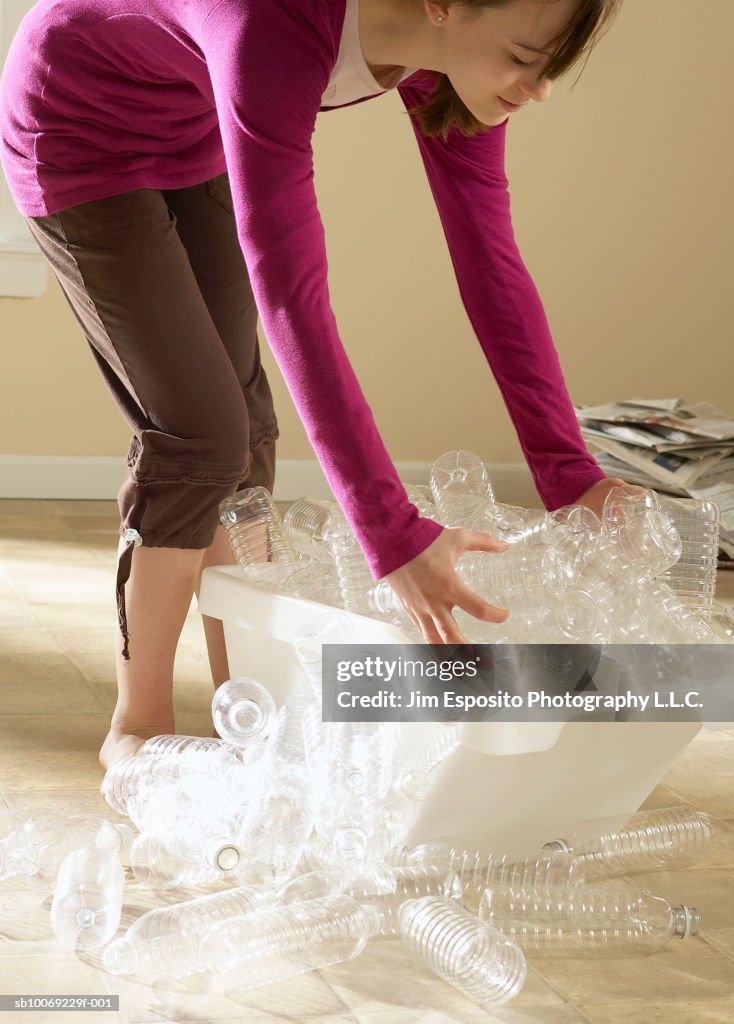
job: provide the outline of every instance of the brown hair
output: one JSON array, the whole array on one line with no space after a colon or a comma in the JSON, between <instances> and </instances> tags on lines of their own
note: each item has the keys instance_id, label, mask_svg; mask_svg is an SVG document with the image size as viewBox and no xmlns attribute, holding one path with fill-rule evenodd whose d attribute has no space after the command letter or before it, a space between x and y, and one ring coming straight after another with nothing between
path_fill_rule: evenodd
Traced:
<instances>
[{"instance_id":1,"label":"brown hair","mask_svg":"<svg viewBox=\"0 0 734 1024\"><path fill-rule=\"evenodd\" d=\"M621 7L622 0L579 0L576 11L567 24L550 43L551 55L543 72L543 77L553 80L561 77L585 55L587 60L593 48L609 27ZM454 129L469 137L489 130L469 110L456 93L448 77L438 73L436 87L429 102L407 111L415 116L422 134L428 136L439 136L446 140L450 130ZM506 6L518 0L450 0L455 4L476 9ZM556 0L544 0L552 3Z\"/></svg>"}]
</instances>

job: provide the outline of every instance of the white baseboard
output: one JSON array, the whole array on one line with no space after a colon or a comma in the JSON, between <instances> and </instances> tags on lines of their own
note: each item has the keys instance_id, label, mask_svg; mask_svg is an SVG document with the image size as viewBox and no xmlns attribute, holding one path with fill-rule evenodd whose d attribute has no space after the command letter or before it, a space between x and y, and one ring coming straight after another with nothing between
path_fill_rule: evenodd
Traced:
<instances>
[{"instance_id":1,"label":"white baseboard","mask_svg":"<svg viewBox=\"0 0 734 1024\"><path fill-rule=\"evenodd\" d=\"M33 242L12 242L0 237L0 296L7 297L32 298L41 295L48 287L48 264Z\"/></svg>"},{"instance_id":2,"label":"white baseboard","mask_svg":"<svg viewBox=\"0 0 734 1024\"><path fill-rule=\"evenodd\" d=\"M124 475L125 461L122 457L85 456L22 455L0 455L0 499L39 499L100 500L115 499Z\"/></svg>"},{"instance_id":3,"label":"white baseboard","mask_svg":"<svg viewBox=\"0 0 734 1024\"><path fill-rule=\"evenodd\" d=\"M108 456L0 455L0 499L115 500L124 473L124 458ZM274 498L279 501L291 501L303 496L331 498L331 492L317 460L278 459ZM525 464L488 464L496 495L503 502L527 506L540 504L529 472ZM407 483L426 483L430 469L430 462L396 462L396 467L402 480Z\"/></svg>"}]
</instances>

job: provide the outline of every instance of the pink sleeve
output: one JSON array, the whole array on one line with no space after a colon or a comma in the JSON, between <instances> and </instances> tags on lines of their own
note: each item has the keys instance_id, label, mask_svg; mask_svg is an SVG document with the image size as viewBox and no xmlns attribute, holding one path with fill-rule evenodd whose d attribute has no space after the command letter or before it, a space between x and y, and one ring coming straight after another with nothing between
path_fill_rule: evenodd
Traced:
<instances>
[{"instance_id":1,"label":"pink sleeve","mask_svg":"<svg viewBox=\"0 0 734 1024\"><path fill-rule=\"evenodd\" d=\"M314 187L311 135L336 55L323 0L270 0L266 3L222 0L203 25L201 43L210 73L233 197L239 236L265 332L311 442L334 493L348 517L376 579L387 574L421 553L442 531L438 525L421 517L407 498L341 342L329 299L325 239Z\"/></svg>"},{"instance_id":2,"label":"pink sleeve","mask_svg":"<svg viewBox=\"0 0 734 1024\"><path fill-rule=\"evenodd\" d=\"M511 220L508 184L503 165L507 122L479 136L467 137L453 130L446 141L422 136L413 122L416 137L449 247L463 303L501 391L541 499L549 509L572 502L604 475L585 447L571 403L541 300L516 244ZM426 103L433 84L433 75L426 72L416 74L398 87L407 109Z\"/></svg>"}]
</instances>

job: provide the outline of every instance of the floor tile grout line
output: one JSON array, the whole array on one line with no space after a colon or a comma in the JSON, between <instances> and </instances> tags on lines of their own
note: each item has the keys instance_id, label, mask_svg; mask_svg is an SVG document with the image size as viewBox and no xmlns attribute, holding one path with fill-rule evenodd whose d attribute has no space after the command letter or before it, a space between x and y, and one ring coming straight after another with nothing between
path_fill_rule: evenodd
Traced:
<instances>
[{"instance_id":1,"label":"floor tile grout line","mask_svg":"<svg viewBox=\"0 0 734 1024\"><path fill-rule=\"evenodd\" d=\"M716 943L716 939L702 933L698 936L704 944L708 946L712 951L723 957L733 963L734 963L734 951L730 952L719 947Z\"/></svg>"},{"instance_id":2,"label":"floor tile grout line","mask_svg":"<svg viewBox=\"0 0 734 1024\"><path fill-rule=\"evenodd\" d=\"M564 1006L568 1007L580 1013L576 1004L568 1000L564 994L557 989L554 985L542 972L539 967L530 960L527 965L558 999L560 999Z\"/></svg>"}]
</instances>

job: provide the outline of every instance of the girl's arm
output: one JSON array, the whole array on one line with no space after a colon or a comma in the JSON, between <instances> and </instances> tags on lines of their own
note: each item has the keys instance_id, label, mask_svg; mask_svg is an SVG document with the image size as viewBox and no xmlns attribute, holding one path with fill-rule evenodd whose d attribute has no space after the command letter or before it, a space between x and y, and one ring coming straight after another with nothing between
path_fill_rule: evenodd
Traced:
<instances>
[{"instance_id":1,"label":"girl's arm","mask_svg":"<svg viewBox=\"0 0 734 1024\"><path fill-rule=\"evenodd\" d=\"M445 143L441 138L423 137L413 121L416 137L449 247L463 303L501 391L541 499L549 509L574 502L605 476L584 446L539 295L518 250L511 221L508 183L504 168L506 123L470 139L453 130ZM435 80L429 72L419 72L398 87L408 109L426 103Z\"/></svg>"},{"instance_id":2,"label":"girl's arm","mask_svg":"<svg viewBox=\"0 0 734 1024\"><path fill-rule=\"evenodd\" d=\"M203 25L200 44L208 64L234 200L238 231L258 308L270 344L333 492L347 515L376 578L387 576L428 643L463 641L451 612L457 604L475 617L500 621L506 616L469 590L453 568L464 550L499 550L502 546L487 535L461 529L444 530L431 520L422 519L407 498L340 341L328 294L325 240L314 188L311 140L316 118L335 58L333 38L326 24L327 6L320 0L221 0Z\"/></svg>"},{"instance_id":3,"label":"girl's arm","mask_svg":"<svg viewBox=\"0 0 734 1024\"><path fill-rule=\"evenodd\" d=\"M221 1L207 17L199 40L209 68L231 186L239 236L265 332L307 432L334 493L348 517L377 579L419 556L441 533L441 526L420 517L407 498L342 345L329 299L325 240L314 187L311 140L316 118L335 58L333 38L326 20L329 7L320 0Z\"/></svg>"}]
</instances>

